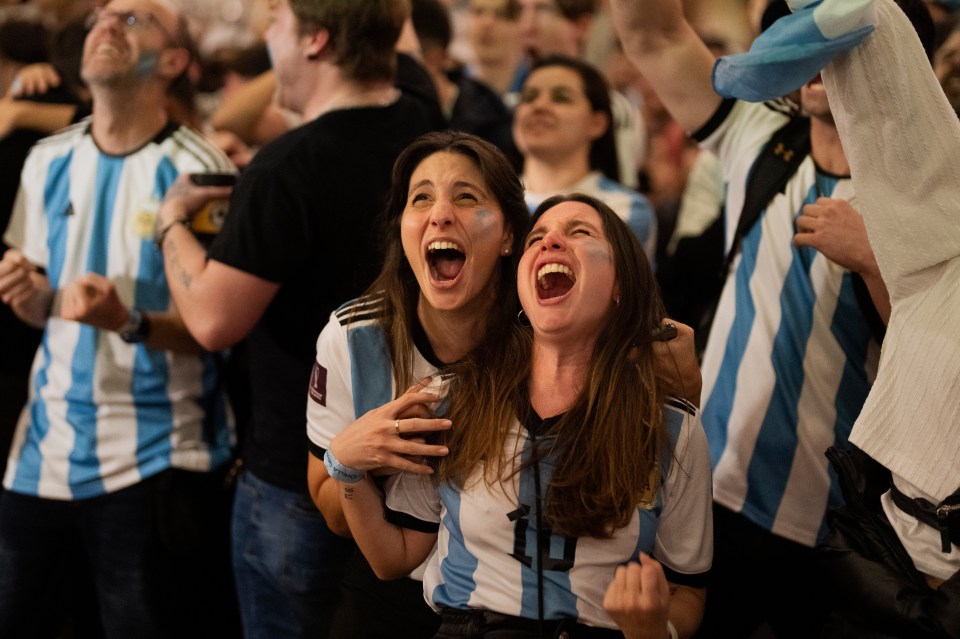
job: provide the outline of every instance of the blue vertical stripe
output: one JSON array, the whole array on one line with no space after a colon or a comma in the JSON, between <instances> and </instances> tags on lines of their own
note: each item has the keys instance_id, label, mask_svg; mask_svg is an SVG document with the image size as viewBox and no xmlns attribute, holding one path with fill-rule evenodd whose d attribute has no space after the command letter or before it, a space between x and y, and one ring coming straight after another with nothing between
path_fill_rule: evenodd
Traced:
<instances>
[{"instance_id":1,"label":"blue vertical stripe","mask_svg":"<svg viewBox=\"0 0 960 639\"><path fill-rule=\"evenodd\" d=\"M526 554L530 559L529 565L521 563L521 607L520 616L535 619L539 617L538 592L538 572L541 561L564 559L570 540L553 533L547 526L546 516L541 510L552 472L552 464L543 461L539 463L541 496L537 499L533 468L525 468L519 475L518 496L520 505L528 507L525 541ZM577 600L570 581L569 570L551 570L548 564L543 569L543 587L544 617L548 619L567 618L578 618ZM521 464L526 465L530 459L533 443L528 434L521 455ZM544 540L544 557L538 555L538 536ZM537 526L538 510L544 529L541 533Z\"/></svg>"},{"instance_id":2,"label":"blue vertical stripe","mask_svg":"<svg viewBox=\"0 0 960 639\"><path fill-rule=\"evenodd\" d=\"M173 429L172 405L168 391L170 373L166 352L148 349L142 344L136 344L130 390L136 414L137 426L137 464L142 476L149 476L169 466L172 443L170 439ZM166 311L169 307L169 292L164 271L162 255L153 245L151 237L141 239L137 277L134 287L134 307L146 311ZM168 158L164 157L159 162L151 195L159 202L179 173ZM124 217L137 214L137 211L121 211L117 214ZM211 419L208 413L204 419Z\"/></svg>"},{"instance_id":3,"label":"blue vertical stripe","mask_svg":"<svg viewBox=\"0 0 960 639\"><path fill-rule=\"evenodd\" d=\"M715 384L702 412L702 421L708 441L713 468L717 464L727 444L727 429L737 388L737 379L756 314L756 308L749 287L757 261L760 244L763 238L761 222L765 212L742 240L741 259L734 275L735 313L727 339L723 356Z\"/></svg>"},{"instance_id":4,"label":"blue vertical stripe","mask_svg":"<svg viewBox=\"0 0 960 639\"><path fill-rule=\"evenodd\" d=\"M770 401L763 419L747 472L748 489L746 499L759 523L768 527L772 525L785 489L797 444L797 432L798 403L804 382L803 363L813 321L813 294L808 275L809 263L798 254L794 254L780 297L781 322L772 347L771 360L775 381Z\"/></svg>"},{"instance_id":5,"label":"blue vertical stripe","mask_svg":"<svg viewBox=\"0 0 960 639\"><path fill-rule=\"evenodd\" d=\"M831 330L845 354L846 359L835 402L836 418L834 427L835 443L842 445L847 444L852 427L860 412L871 387L866 368L870 344L872 339L870 330L860 310L853 287L853 275L845 272L836 309L831 326ZM835 472L831 466L829 470L830 486L827 508L839 506L843 500ZM825 520L818 537L822 538L827 533L827 524Z\"/></svg>"},{"instance_id":6,"label":"blue vertical stripe","mask_svg":"<svg viewBox=\"0 0 960 639\"><path fill-rule=\"evenodd\" d=\"M354 407L356 415L361 415L392 400L393 387L391 359L381 328L377 325L364 325L366 326L350 327L348 335L348 347L350 351L352 384L354 395Z\"/></svg>"},{"instance_id":7,"label":"blue vertical stripe","mask_svg":"<svg viewBox=\"0 0 960 639\"><path fill-rule=\"evenodd\" d=\"M462 529L460 525L461 509L461 495L459 489L442 483L439 487L440 496L446 510L442 525L448 530L448 553L440 562L441 581L439 585L434 589L431 599L438 607L467 608L471 596L476 588L475 574L478 564L477 558L467 550Z\"/></svg>"},{"instance_id":8,"label":"blue vertical stripe","mask_svg":"<svg viewBox=\"0 0 960 639\"><path fill-rule=\"evenodd\" d=\"M70 169L74 155L72 150L63 157L55 159L50 163L44 188L44 211L47 222L47 240L48 254L47 275L53 289L59 288L66 248L70 207ZM38 491L42 460L39 446L49 432L50 424L46 403L41 396L41 390L48 384L48 374L51 358L48 332L44 331L41 344L42 362L33 380L34 403L29 408L31 423L21 449L12 485L13 491L35 495Z\"/></svg>"},{"instance_id":9,"label":"blue vertical stripe","mask_svg":"<svg viewBox=\"0 0 960 639\"><path fill-rule=\"evenodd\" d=\"M73 427L75 434L74 448L69 457L68 482L75 498L80 499L104 493L97 455L97 408L94 396L94 380L99 329L81 323L78 330L78 339L71 363L71 386L67 392L67 422ZM107 275L109 238L112 225L119 181L123 173L124 159L100 154L95 178L92 225L86 267L87 272Z\"/></svg>"}]
</instances>

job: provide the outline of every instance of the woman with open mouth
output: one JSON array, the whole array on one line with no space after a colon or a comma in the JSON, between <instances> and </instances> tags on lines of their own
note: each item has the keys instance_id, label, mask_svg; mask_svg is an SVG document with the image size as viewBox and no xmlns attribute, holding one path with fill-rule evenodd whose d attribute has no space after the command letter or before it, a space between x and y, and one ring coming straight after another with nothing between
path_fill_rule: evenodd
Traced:
<instances>
[{"instance_id":1,"label":"woman with open mouth","mask_svg":"<svg viewBox=\"0 0 960 639\"><path fill-rule=\"evenodd\" d=\"M684 401L666 396L657 382L657 363L650 337L664 316L652 272L636 237L610 208L588 195L550 197L536 210L519 265L516 284L525 320L497 327L504 336L470 352L449 371L447 420L394 419L399 434L437 429L442 433L435 449L408 449L410 453L436 455L428 465L398 459L385 462L406 471L387 481L386 499L365 471L361 442L374 447L377 431L353 425L329 445L342 509L356 541L380 578L402 577L426 560L424 594L443 621L435 638L619 637L640 638L690 637L702 616L705 580L712 558L710 453L695 409ZM437 400L414 389L394 402L388 419L403 409ZM390 425L380 423L381 438Z\"/></svg>"},{"instance_id":2,"label":"woman with open mouth","mask_svg":"<svg viewBox=\"0 0 960 639\"><path fill-rule=\"evenodd\" d=\"M383 467L428 473L422 456L439 454L440 446L425 444L421 435L408 440L409 433L445 427L445 420L433 419L426 405L437 396L423 393L402 395L408 387L458 361L483 341L495 341L502 327L515 320L519 308L514 291L516 264L529 223L520 182L507 158L494 146L477 137L463 133L447 132L423 135L401 154L394 166L393 185L386 208L385 264L368 293L336 310L317 341L317 356L310 384L307 413L310 450L308 476L311 495L334 533L350 536L338 502L336 486L323 462L335 437L343 458L341 462L361 473ZM378 580L358 553L346 576L341 600L330 637L398 637L431 637L440 621L424 602L421 582L410 578L388 583Z\"/></svg>"}]
</instances>

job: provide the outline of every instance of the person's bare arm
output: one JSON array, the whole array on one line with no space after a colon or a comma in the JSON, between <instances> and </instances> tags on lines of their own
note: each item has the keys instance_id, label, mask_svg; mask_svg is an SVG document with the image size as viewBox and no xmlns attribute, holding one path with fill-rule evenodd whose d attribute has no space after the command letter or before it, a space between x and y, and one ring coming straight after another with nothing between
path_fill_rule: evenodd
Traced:
<instances>
[{"instance_id":1,"label":"person's bare arm","mask_svg":"<svg viewBox=\"0 0 960 639\"><path fill-rule=\"evenodd\" d=\"M860 275L866 284L872 300L884 324L888 323L891 311L890 296L881 276L878 264L868 238L866 226L862 217L846 200L821 197L815 203L806 205L796 222L798 231L793 240L796 247L812 247L837 264Z\"/></svg>"},{"instance_id":2,"label":"person's bare arm","mask_svg":"<svg viewBox=\"0 0 960 639\"><path fill-rule=\"evenodd\" d=\"M407 575L428 557L436 542L437 534L420 532L398 527L387 521L383 515L382 495L369 475L357 483L336 483L344 515L355 540L377 576L383 580L397 579Z\"/></svg>"},{"instance_id":3,"label":"person's bare arm","mask_svg":"<svg viewBox=\"0 0 960 639\"><path fill-rule=\"evenodd\" d=\"M611 10L614 24L623 44L625 54L637 67L656 92L675 120L689 132L695 131L705 124L723 100L713 89L711 76L715 58L684 17L680 0L611 0Z\"/></svg>"},{"instance_id":4,"label":"person's bare arm","mask_svg":"<svg viewBox=\"0 0 960 639\"><path fill-rule=\"evenodd\" d=\"M76 106L67 104L52 104L21 100L14 100L10 98L2 98L0 102L0 140L6 137L13 131L19 129L27 129L49 134L59 130L70 124L76 112Z\"/></svg>"},{"instance_id":5,"label":"person's bare arm","mask_svg":"<svg viewBox=\"0 0 960 639\"><path fill-rule=\"evenodd\" d=\"M348 538L352 537L351 533L339 501L339 488L336 481L331 478L323 462L314 455L308 453L308 489L314 503L323 515L329 529L337 535Z\"/></svg>"},{"instance_id":6,"label":"person's bare arm","mask_svg":"<svg viewBox=\"0 0 960 639\"><path fill-rule=\"evenodd\" d=\"M656 340L653 345L653 353L655 358L657 378L662 388L671 395L684 399L699 408L702 385L702 377L696 353L693 328L666 317L662 323L673 325L676 331L676 337L664 341Z\"/></svg>"},{"instance_id":7,"label":"person's bare arm","mask_svg":"<svg viewBox=\"0 0 960 639\"><path fill-rule=\"evenodd\" d=\"M289 130L289 121L273 101L276 88L276 81L273 71L267 71L238 89L216 110L211 119L211 124L215 130L229 131L235 134L247 145L256 146L268 142Z\"/></svg>"},{"instance_id":8,"label":"person's bare arm","mask_svg":"<svg viewBox=\"0 0 960 639\"><path fill-rule=\"evenodd\" d=\"M108 278L95 273L88 273L73 281L62 289L59 310L59 315L64 319L84 323L103 330L118 331L126 324L130 311L120 300L114 285ZM144 312L150 327L149 334L143 345L150 349L190 353L200 352L200 347L190 334L176 310L165 312Z\"/></svg>"},{"instance_id":9,"label":"person's bare arm","mask_svg":"<svg viewBox=\"0 0 960 639\"><path fill-rule=\"evenodd\" d=\"M253 328L279 289L279 285L214 260L207 260L205 249L183 223L191 218L208 200L228 196L229 187L195 187L190 181L189 176L184 175L178 178L165 197L158 218L159 227L166 230L161 243L168 284L175 303L189 332L203 348L213 351L229 347L244 338Z\"/></svg>"}]
</instances>

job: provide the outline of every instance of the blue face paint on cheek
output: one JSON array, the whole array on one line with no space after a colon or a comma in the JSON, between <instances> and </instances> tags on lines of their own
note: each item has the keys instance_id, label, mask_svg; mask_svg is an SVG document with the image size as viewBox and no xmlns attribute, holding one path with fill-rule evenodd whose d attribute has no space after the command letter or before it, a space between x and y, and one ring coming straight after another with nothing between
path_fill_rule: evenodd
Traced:
<instances>
[{"instance_id":1,"label":"blue face paint on cheek","mask_svg":"<svg viewBox=\"0 0 960 639\"><path fill-rule=\"evenodd\" d=\"M586 256L590 262L600 264L604 263L613 265L613 258L611 248L606 242L598 242L600 241L594 243L586 248Z\"/></svg>"},{"instance_id":2,"label":"blue face paint on cheek","mask_svg":"<svg viewBox=\"0 0 960 639\"><path fill-rule=\"evenodd\" d=\"M155 51L142 52L137 61L136 72L138 77L143 78L152 74L158 66L159 52Z\"/></svg>"},{"instance_id":3,"label":"blue face paint on cheek","mask_svg":"<svg viewBox=\"0 0 960 639\"><path fill-rule=\"evenodd\" d=\"M478 240L489 237L493 233L497 232L497 218L493 211L486 209L480 209L474 214L476 239Z\"/></svg>"}]
</instances>

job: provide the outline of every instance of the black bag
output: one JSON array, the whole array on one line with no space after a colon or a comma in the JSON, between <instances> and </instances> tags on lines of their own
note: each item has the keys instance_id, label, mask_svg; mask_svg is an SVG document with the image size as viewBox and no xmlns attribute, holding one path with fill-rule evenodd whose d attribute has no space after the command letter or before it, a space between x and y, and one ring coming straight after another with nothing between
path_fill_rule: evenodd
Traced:
<instances>
[{"instance_id":1,"label":"black bag","mask_svg":"<svg viewBox=\"0 0 960 639\"><path fill-rule=\"evenodd\" d=\"M828 639L960 639L960 572L954 575L936 590L931 589L916 568L885 516L880 504L880 497L891 485L890 472L858 449L842 450L832 446L826 454L837 473L845 504L829 513L830 532L817 549L817 555L823 574L827 597L833 608L822 636Z\"/></svg>"}]
</instances>

